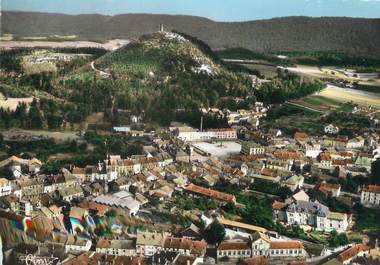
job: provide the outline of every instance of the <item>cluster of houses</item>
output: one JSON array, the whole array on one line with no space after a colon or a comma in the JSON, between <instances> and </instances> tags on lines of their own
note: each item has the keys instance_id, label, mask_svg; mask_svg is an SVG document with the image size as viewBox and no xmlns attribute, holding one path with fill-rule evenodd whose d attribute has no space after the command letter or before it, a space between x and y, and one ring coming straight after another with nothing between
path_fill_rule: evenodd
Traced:
<instances>
[{"instance_id":1,"label":"cluster of houses","mask_svg":"<svg viewBox=\"0 0 380 265\"><path fill-rule=\"evenodd\" d=\"M108 224L110 235L91 240L91 235L94 231L94 212L98 218L106 218L113 211L124 216L128 224L146 224L152 205L158 205L160 211L167 211L171 214L182 215L181 209L175 206L168 210L161 206L181 198L202 198L214 201L219 206L234 205L242 208L234 195L218 190L215 184L235 185L243 190L267 183L288 187L294 194L285 200L275 199L272 205L273 220L286 226L297 226L307 230L312 230L345 232L350 229L352 216L348 213L334 212L321 202L311 198L305 191L316 190L332 198L339 200L353 195L344 191L335 179L370 175L372 161L377 158L379 137L376 133L350 138L338 136L330 127L328 136L316 137L297 132L293 137L286 137L278 130L246 132L243 138L248 140L238 140L237 129L232 128L198 131L186 126L169 128L170 138L150 134L151 145L143 146L143 154L123 158L119 155L109 155L97 164L81 167L71 166L62 169L59 174L46 175L41 172L42 162L35 158L25 159L13 156L0 162L0 171L9 175L0 179L0 222L2 216L14 216L26 218L39 227L34 235L45 239L48 234L52 241L63 245L66 253L76 253L74 257L70 256L63 264L72 264L84 258L89 264L111 256L121 264L180 264L184 262L194 264L205 262L208 245L203 238L202 230L193 224L187 228L174 232L167 228L151 226L146 230L130 229L131 226L113 219L115 223ZM214 247L216 260L244 260L246 264L279 258L294 260L306 260L309 256L303 242L287 238L260 227L225 218L218 212L213 215L202 213L197 217L207 226L216 221L225 226L226 237ZM205 154L194 155L193 143L208 141L228 141L238 143L241 147L240 152L224 157L216 157ZM360 187L354 198L360 197L360 203L367 207L378 207L380 203L380 186L369 185ZM340 263L345 263L351 254L346 257L343 251ZM309 180L316 177L318 181L312 185ZM364 244L357 252L367 251ZM91 251L92 255L82 254ZM258 111L264 112L258 105ZM128 132L120 128L121 133Z\"/></svg>"}]
</instances>

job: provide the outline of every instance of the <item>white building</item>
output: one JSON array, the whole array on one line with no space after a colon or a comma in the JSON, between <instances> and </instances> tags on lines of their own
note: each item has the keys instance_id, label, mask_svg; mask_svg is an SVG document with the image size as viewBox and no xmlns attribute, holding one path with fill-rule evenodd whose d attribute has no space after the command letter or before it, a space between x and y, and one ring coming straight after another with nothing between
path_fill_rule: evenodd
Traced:
<instances>
[{"instance_id":1,"label":"white building","mask_svg":"<svg viewBox=\"0 0 380 265\"><path fill-rule=\"evenodd\" d=\"M240 240L226 240L222 242L218 245L217 252L217 257L218 259L226 257L233 259L243 258L247 258L251 257L251 247L248 241Z\"/></svg>"},{"instance_id":2,"label":"white building","mask_svg":"<svg viewBox=\"0 0 380 265\"><path fill-rule=\"evenodd\" d=\"M185 142L186 142L209 141L214 139L223 140L233 140L237 139L237 134L236 129L231 128L227 128L215 129L207 131L197 131L190 127L182 127L177 130L176 133L177 138Z\"/></svg>"},{"instance_id":3,"label":"white building","mask_svg":"<svg viewBox=\"0 0 380 265\"><path fill-rule=\"evenodd\" d=\"M11 181L8 180L4 178L0 178L0 197L5 196L11 194L12 190Z\"/></svg>"},{"instance_id":4,"label":"white building","mask_svg":"<svg viewBox=\"0 0 380 265\"><path fill-rule=\"evenodd\" d=\"M265 154L265 148L261 145L254 142L243 142L242 145L241 149L241 153L247 155L260 155Z\"/></svg>"},{"instance_id":5,"label":"white building","mask_svg":"<svg viewBox=\"0 0 380 265\"><path fill-rule=\"evenodd\" d=\"M270 243L271 243L269 237L263 233L259 232L255 232L252 236L251 240L252 244L252 256L267 256L269 255Z\"/></svg>"},{"instance_id":6,"label":"white building","mask_svg":"<svg viewBox=\"0 0 380 265\"><path fill-rule=\"evenodd\" d=\"M299 241L272 241L270 244L270 251L269 256L272 257L298 257L302 258L306 257L307 253L304 248L303 244Z\"/></svg>"},{"instance_id":7,"label":"white building","mask_svg":"<svg viewBox=\"0 0 380 265\"><path fill-rule=\"evenodd\" d=\"M153 256L156 252L161 250L163 245L164 238L165 239L168 235L167 233L149 232L144 232L138 231L136 237L136 250L138 255L145 256Z\"/></svg>"},{"instance_id":8,"label":"white building","mask_svg":"<svg viewBox=\"0 0 380 265\"><path fill-rule=\"evenodd\" d=\"M136 249L133 241L131 240L115 240L101 239L97 242L96 249L96 253L100 253L109 255L120 256L136 256Z\"/></svg>"},{"instance_id":9,"label":"white building","mask_svg":"<svg viewBox=\"0 0 380 265\"><path fill-rule=\"evenodd\" d=\"M72 252L77 253L84 252L88 252L90 249L92 245L92 244L91 240L79 238L77 238L73 236L69 236L67 241L65 244L65 252L67 253Z\"/></svg>"},{"instance_id":10,"label":"white building","mask_svg":"<svg viewBox=\"0 0 380 265\"><path fill-rule=\"evenodd\" d=\"M361 204L365 206L374 207L378 207L380 204L380 186L374 185L368 185L363 188L361 192Z\"/></svg>"},{"instance_id":11,"label":"white building","mask_svg":"<svg viewBox=\"0 0 380 265\"><path fill-rule=\"evenodd\" d=\"M318 230L343 232L347 230L350 222L350 216L345 213L331 212L328 207L316 201L310 201L307 197L300 200L294 195L292 198L287 199L284 203L275 201L272 205L274 219L282 222L288 225L295 225L315 228Z\"/></svg>"}]
</instances>

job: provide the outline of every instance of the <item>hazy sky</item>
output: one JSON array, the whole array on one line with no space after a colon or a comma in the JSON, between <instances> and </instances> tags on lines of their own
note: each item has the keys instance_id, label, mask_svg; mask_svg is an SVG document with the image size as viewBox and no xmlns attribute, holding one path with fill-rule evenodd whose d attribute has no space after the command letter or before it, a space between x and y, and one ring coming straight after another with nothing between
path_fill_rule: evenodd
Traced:
<instances>
[{"instance_id":1,"label":"hazy sky","mask_svg":"<svg viewBox=\"0 0 380 265\"><path fill-rule=\"evenodd\" d=\"M71 14L90 13L110 14L133 13L181 14L188 15L197 15L220 21L242 21L276 17L285 16L301 15L308 16L344 16L359 17L380 18L380 0L1 0L3 10L38 11L43 12L54 12Z\"/></svg>"}]
</instances>

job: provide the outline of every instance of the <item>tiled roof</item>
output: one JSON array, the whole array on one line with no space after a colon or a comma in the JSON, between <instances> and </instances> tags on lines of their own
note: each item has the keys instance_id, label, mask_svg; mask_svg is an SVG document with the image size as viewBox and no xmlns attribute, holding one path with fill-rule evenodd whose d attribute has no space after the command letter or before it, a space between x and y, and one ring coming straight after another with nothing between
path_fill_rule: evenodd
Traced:
<instances>
[{"instance_id":1,"label":"tiled roof","mask_svg":"<svg viewBox=\"0 0 380 265\"><path fill-rule=\"evenodd\" d=\"M224 241L219 244L218 248L219 252L221 250L245 250L250 249L248 242L232 240L228 241Z\"/></svg>"},{"instance_id":2,"label":"tiled roof","mask_svg":"<svg viewBox=\"0 0 380 265\"><path fill-rule=\"evenodd\" d=\"M342 221L346 219L347 218L347 214L343 213L333 212L329 212L329 214L327 216L328 219L330 219Z\"/></svg>"},{"instance_id":3,"label":"tiled roof","mask_svg":"<svg viewBox=\"0 0 380 265\"><path fill-rule=\"evenodd\" d=\"M339 184L335 184L324 182L322 182L319 186L319 191L324 192L330 192L335 190L339 190L341 187L341 185Z\"/></svg>"},{"instance_id":4,"label":"tiled roof","mask_svg":"<svg viewBox=\"0 0 380 265\"><path fill-rule=\"evenodd\" d=\"M272 205L272 209L276 210L280 210L284 209L287 205L286 203L280 202L275 200Z\"/></svg>"},{"instance_id":5,"label":"tiled roof","mask_svg":"<svg viewBox=\"0 0 380 265\"><path fill-rule=\"evenodd\" d=\"M248 224L240 222L230 220L226 219L223 217L222 216L219 220L219 222L223 225L239 228L251 231L257 231L262 233L266 233L267 231L266 229L261 227Z\"/></svg>"},{"instance_id":6,"label":"tiled roof","mask_svg":"<svg viewBox=\"0 0 380 265\"><path fill-rule=\"evenodd\" d=\"M217 191L210 189L205 188L192 184L188 184L185 188L185 190L193 192L199 194L215 199L223 201L231 202L235 202L235 196L230 194Z\"/></svg>"},{"instance_id":7,"label":"tiled roof","mask_svg":"<svg viewBox=\"0 0 380 265\"><path fill-rule=\"evenodd\" d=\"M272 241L270 244L270 249L303 249L304 247L302 243L303 242L297 241Z\"/></svg>"},{"instance_id":8,"label":"tiled roof","mask_svg":"<svg viewBox=\"0 0 380 265\"><path fill-rule=\"evenodd\" d=\"M365 186L363 189L363 191L373 193L380 193L380 186L376 185L367 185L369 186Z\"/></svg>"},{"instance_id":9,"label":"tiled roof","mask_svg":"<svg viewBox=\"0 0 380 265\"><path fill-rule=\"evenodd\" d=\"M190 250L190 253L200 255L205 250L207 246L206 242L202 241L194 241L186 238L166 237L164 241L163 246L165 249L177 249Z\"/></svg>"},{"instance_id":10,"label":"tiled roof","mask_svg":"<svg viewBox=\"0 0 380 265\"><path fill-rule=\"evenodd\" d=\"M342 262L344 262L353 258L357 256L359 253L364 252L369 250L369 248L367 245L361 244L357 244L348 249L344 251L340 254L338 256L338 260Z\"/></svg>"}]
</instances>

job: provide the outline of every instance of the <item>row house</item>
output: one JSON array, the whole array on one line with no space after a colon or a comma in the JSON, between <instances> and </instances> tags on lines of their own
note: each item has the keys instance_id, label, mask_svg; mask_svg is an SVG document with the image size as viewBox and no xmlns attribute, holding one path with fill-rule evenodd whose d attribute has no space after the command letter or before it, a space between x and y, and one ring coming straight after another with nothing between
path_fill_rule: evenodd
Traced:
<instances>
[{"instance_id":1,"label":"row house","mask_svg":"<svg viewBox=\"0 0 380 265\"><path fill-rule=\"evenodd\" d=\"M349 149L363 149L365 144L365 139L361 136L359 136L348 140L346 148Z\"/></svg>"},{"instance_id":2,"label":"row house","mask_svg":"<svg viewBox=\"0 0 380 265\"><path fill-rule=\"evenodd\" d=\"M255 233L250 241L245 241L240 239L232 240L225 240L218 246L217 251L217 258L219 259L227 257L231 259L244 259L252 257L256 257L261 256L278 258L289 257L304 259L308 255L301 241L272 241L265 235L260 235L257 233Z\"/></svg>"},{"instance_id":3,"label":"row house","mask_svg":"<svg viewBox=\"0 0 380 265\"><path fill-rule=\"evenodd\" d=\"M19 194L20 198L22 197L31 198L37 197L44 192L44 183L40 180L35 178L33 179L26 179L18 181L19 190L20 191L16 193Z\"/></svg>"},{"instance_id":4,"label":"row house","mask_svg":"<svg viewBox=\"0 0 380 265\"><path fill-rule=\"evenodd\" d=\"M361 192L361 204L365 206L373 207L377 207L380 206L380 186L376 185L368 185L363 188Z\"/></svg>"},{"instance_id":5,"label":"row house","mask_svg":"<svg viewBox=\"0 0 380 265\"><path fill-rule=\"evenodd\" d=\"M217 191L210 189L204 188L200 186L195 185L191 183L184 187L185 191L192 195L198 196L202 196L207 197L214 200L225 203L230 203L228 202L235 204L236 200L235 196L227 193Z\"/></svg>"},{"instance_id":6,"label":"row house","mask_svg":"<svg viewBox=\"0 0 380 265\"><path fill-rule=\"evenodd\" d=\"M337 259L342 263L345 265L347 264L351 264L352 260L356 258L357 257L361 257L369 253L370 248L367 245L363 244L356 244L351 247L347 249L338 255Z\"/></svg>"},{"instance_id":7,"label":"row house","mask_svg":"<svg viewBox=\"0 0 380 265\"><path fill-rule=\"evenodd\" d=\"M99 239L96 245L96 253L98 253L116 256L130 256L128 257L136 256L136 248L133 240L117 240Z\"/></svg>"},{"instance_id":8,"label":"row house","mask_svg":"<svg viewBox=\"0 0 380 265\"><path fill-rule=\"evenodd\" d=\"M202 240L202 241L193 240L185 238L181 238L171 237L169 236L164 239L163 248L164 251L172 251L177 252L181 254L187 255L202 256L206 253L207 244L206 242Z\"/></svg>"},{"instance_id":9,"label":"row house","mask_svg":"<svg viewBox=\"0 0 380 265\"><path fill-rule=\"evenodd\" d=\"M270 243L269 256L272 257L287 257L302 258L306 258L307 254L307 253L302 242L298 241L273 241Z\"/></svg>"},{"instance_id":10,"label":"row house","mask_svg":"<svg viewBox=\"0 0 380 265\"><path fill-rule=\"evenodd\" d=\"M221 242L217 248L217 259L220 259L226 257L234 259L243 258L247 258L251 257L252 254L251 247L250 243L248 241L240 240L227 240L222 242Z\"/></svg>"},{"instance_id":11,"label":"row house","mask_svg":"<svg viewBox=\"0 0 380 265\"><path fill-rule=\"evenodd\" d=\"M136 237L136 250L138 255L145 256L152 256L159 251L161 251L163 247L164 241L165 239L169 234L162 232L163 233L156 232L142 231L138 231Z\"/></svg>"}]
</instances>

